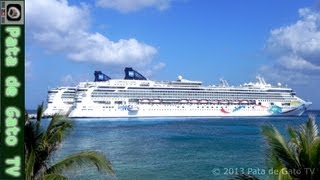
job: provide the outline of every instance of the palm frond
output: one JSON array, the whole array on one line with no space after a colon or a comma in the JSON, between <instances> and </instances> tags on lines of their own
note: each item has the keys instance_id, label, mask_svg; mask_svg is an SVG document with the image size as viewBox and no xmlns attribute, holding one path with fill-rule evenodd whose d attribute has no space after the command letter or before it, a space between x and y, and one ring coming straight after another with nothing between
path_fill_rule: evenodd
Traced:
<instances>
[{"instance_id":1,"label":"palm frond","mask_svg":"<svg viewBox=\"0 0 320 180\"><path fill-rule=\"evenodd\" d=\"M44 109L44 104L42 101L42 104L38 105L37 110L36 120L39 121L40 121L43 115Z\"/></svg>"},{"instance_id":2,"label":"palm frond","mask_svg":"<svg viewBox=\"0 0 320 180\"><path fill-rule=\"evenodd\" d=\"M318 136L314 141L310 149L310 168L312 168L316 170L318 171L314 174L320 174L320 139Z\"/></svg>"},{"instance_id":3,"label":"palm frond","mask_svg":"<svg viewBox=\"0 0 320 180\"><path fill-rule=\"evenodd\" d=\"M284 138L280 134L277 129L270 125L262 127L262 131L267 141L269 148L269 162L272 166L269 166L279 171L281 173L274 177L277 179L311 179L309 180L317 179L320 175L320 140L318 128L314 117L310 116L309 117L308 121L304 124L301 125L299 129L294 129L290 127L288 129L290 139L286 143ZM286 171L283 174L282 171Z\"/></svg>"},{"instance_id":4,"label":"palm frond","mask_svg":"<svg viewBox=\"0 0 320 180\"><path fill-rule=\"evenodd\" d=\"M291 175L290 177L290 173L288 173L288 169L284 167L280 169L276 169L278 170L278 174L276 176L278 177L275 179L280 180L292 180Z\"/></svg>"},{"instance_id":5,"label":"palm frond","mask_svg":"<svg viewBox=\"0 0 320 180\"><path fill-rule=\"evenodd\" d=\"M25 156L25 176L26 174L25 179L28 180L32 180L34 175L33 172L34 174L34 166L36 159L35 153L33 149L31 149L29 153Z\"/></svg>"},{"instance_id":6,"label":"palm frond","mask_svg":"<svg viewBox=\"0 0 320 180\"><path fill-rule=\"evenodd\" d=\"M39 145L39 149L41 150L45 150L49 153L50 153L57 149L57 147L63 140L67 135L68 134L68 130L72 128L73 126L72 121L66 120L64 116L54 115L43 136L40 144Z\"/></svg>"},{"instance_id":7,"label":"palm frond","mask_svg":"<svg viewBox=\"0 0 320 180\"><path fill-rule=\"evenodd\" d=\"M288 127L288 133L290 138L290 142L295 144L299 146L299 141L297 139L297 135L296 130L292 127Z\"/></svg>"},{"instance_id":8,"label":"palm frond","mask_svg":"<svg viewBox=\"0 0 320 180\"><path fill-rule=\"evenodd\" d=\"M58 115L54 115L46 129L41 126L41 120L43 112L43 103L38 106L37 113L37 120L33 121L29 120L27 114L25 116L26 123L25 124L25 139L24 143L25 149L25 166L26 178L27 180L38 179L59 180L63 180L68 179L61 172L78 166L82 166L87 167L88 163L93 165L100 171L115 176L112 166L110 162L104 155L94 151L84 152L72 155L60 161L56 164L51 167L50 168L48 163L51 158L53 154L58 148L64 139L68 134L69 130L73 127L73 123L64 116Z\"/></svg>"},{"instance_id":9,"label":"palm frond","mask_svg":"<svg viewBox=\"0 0 320 180\"><path fill-rule=\"evenodd\" d=\"M293 146L288 146L284 138L274 126L270 125L264 125L262 128L262 132L266 139L270 149L272 155L276 156L281 162L283 165L289 169L297 169L300 167L300 163L298 158L296 156L296 152L294 152Z\"/></svg>"},{"instance_id":10,"label":"palm frond","mask_svg":"<svg viewBox=\"0 0 320 180\"><path fill-rule=\"evenodd\" d=\"M318 128L315 122L315 120L313 116L309 116L309 118L307 122L306 123L306 124L301 125L300 128L301 129L300 132L302 132L305 137L307 138L308 142L308 144L311 144L316 137L318 137Z\"/></svg>"},{"instance_id":11,"label":"palm frond","mask_svg":"<svg viewBox=\"0 0 320 180\"><path fill-rule=\"evenodd\" d=\"M310 116L307 122L304 124L300 126L300 131L297 131L297 133L299 136L299 140L301 141L302 149L305 152L303 153L309 154L310 149L313 142L317 139L318 135L318 128L313 117Z\"/></svg>"},{"instance_id":12,"label":"palm frond","mask_svg":"<svg viewBox=\"0 0 320 180\"><path fill-rule=\"evenodd\" d=\"M51 127L50 125L47 130L48 134L48 141L51 142L61 142L63 139L67 134L69 129L71 129L73 126L72 121L68 120L65 119L65 117L59 116L54 116L52 119L53 123Z\"/></svg>"},{"instance_id":13,"label":"palm frond","mask_svg":"<svg viewBox=\"0 0 320 180\"><path fill-rule=\"evenodd\" d=\"M67 180L68 178L60 174L46 174L48 175L44 175L41 179L46 180Z\"/></svg>"},{"instance_id":14,"label":"palm frond","mask_svg":"<svg viewBox=\"0 0 320 180\"><path fill-rule=\"evenodd\" d=\"M112 165L110 161L102 154L98 152L94 151L87 151L85 152L81 152L67 157L58 162L49 168L46 173L48 174L55 173L61 174L63 171L71 169L77 167L88 166L86 165L91 164L96 167L98 171L106 173L112 176L115 176L115 173L112 167Z\"/></svg>"}]
</instances>

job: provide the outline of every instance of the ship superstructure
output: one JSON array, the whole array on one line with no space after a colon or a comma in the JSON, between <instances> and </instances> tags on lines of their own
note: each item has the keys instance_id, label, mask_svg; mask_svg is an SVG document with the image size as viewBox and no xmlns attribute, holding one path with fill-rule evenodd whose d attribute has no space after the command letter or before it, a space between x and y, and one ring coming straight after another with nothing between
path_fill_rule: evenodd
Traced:
<instances>
[{"instance_id":1,"label":"ship superstructure","mask_svg":"<svg viewBox=\"0 0 320 180\"><path fill-rule=\"evenodd\" d=\"M51 116L55 114L57 114L64 115L69 113L72 106L73 106L75 98L75 96L77 88L75 87L58 87L56 88L50 89L48 92L47 103L47 107L43 114L45 115L43 116Z\"/></svg>"}]
</instances>

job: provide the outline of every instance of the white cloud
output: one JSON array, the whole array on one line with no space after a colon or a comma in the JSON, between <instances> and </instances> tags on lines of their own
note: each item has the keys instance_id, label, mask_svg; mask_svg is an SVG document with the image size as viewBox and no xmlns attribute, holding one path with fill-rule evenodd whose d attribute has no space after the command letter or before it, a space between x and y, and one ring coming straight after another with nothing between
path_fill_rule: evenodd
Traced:
<instances>
[{"instance_id":1,"label":"white cloud","mask_svg":"<svg viewBox=\"0 0 320 180\"><path fill-rule=\"evenodd\" d=\"M298 71L294 72L290 70L286 69L282 69L277 67L278 66L270 65L264 65L259 68L260 73L264 75L268 79L275 81L274 83L278 82L285 83L301 85L305 85L309 83L310 81L310 76L307 75Z\"/></svg>"},{"instance_id":2,"label":"white cloud","mask_svg":"<svg viewBox=\"0 0 320 180\"><path fill-rule=\"evenodd\" d=\"M118 42L111 41L107 38L98 33L95 34L92 34L83 36L87 41L87 43L83 45L82 50L78 52L70 52L68 55L69 58L78 61L85 61L90 58L98 62L113 64L130 65L141 66L149 64L157 50L151 46L139 42L135 39L130 39L126 40L121 38Z\"/></svg>"},{"instance_id":3,"label":"white cloud","mask_svg":"<svg viewBox=\"0 0 320 180\"><path fill-rule=\"evenodd\" d=\"M276 59L267 67L261 68L262 72L266 73L273 74L274 77L278 77L284 79L294 79L296 80L291 82L297 82L304 81L308 78L313 78L314 75L320 76L320 12L307 8L299 9L299 13L300 19L296 23L286 26L285 26L272 30L266 44L266 50L272 59ZM275 72L277 75L275 76Z\"/></svg>"},{"instance_id":4,"label":"white cloud","mask_svg":"<svg viewBox=\"0 0 320 180\"><path fill-rule=\"evenodd\" d=\"M290 55L285 55L281 56L278 60L278 63L285 68L291 70L320 70L320 66L315 65L308 61L304 59L303 59L299 56L292 54Z\"/></svg>"},{"instance_id":5,"label":"white cloud","mask_svg":"<svg viewBox=\"0 0 320 180\"><path fill-rule=\"evenodd\" d=\"M90 27L90 15L88 6L84 4L80 6L70 5L67 0L29 0L26 3L26 21L28 34L32 36L30 42L35 42L52 52L64 53L68 59L75 61L81 61L118 65L129 65L144 66L150 63L156 54L157 53L157 49L150 45L140 42L134 38L126 39L121 39L117 41L111 41L109 38L98 32L93 33L89 31Z\"/></svg>"},{"instance_id":6,"label":"white cloud","mask_svg":"<svg viewBox=\"0 0 320 180\"><path fill-rule=\"evenodd\" d=\"M149 68L150 69L145 69L143 70L143 74L148 78L149 78L155 75L165 67L166 65L166 64L161 62L159 63L158 63Z\"/></svg>"},{"instance_id":7,"label":"white cloud","mask_svg":"<svg viewBox=\"0 0 320 180\"><path fill-rule=\"evenodd\" d=\"M164 10L169 8L170 6L170 1L172 0L97 0L97 5L101 7L114 9L123 13L126 13L140 10L146 8L155 8L159 10Z\"/></svg>"}]
</instances>

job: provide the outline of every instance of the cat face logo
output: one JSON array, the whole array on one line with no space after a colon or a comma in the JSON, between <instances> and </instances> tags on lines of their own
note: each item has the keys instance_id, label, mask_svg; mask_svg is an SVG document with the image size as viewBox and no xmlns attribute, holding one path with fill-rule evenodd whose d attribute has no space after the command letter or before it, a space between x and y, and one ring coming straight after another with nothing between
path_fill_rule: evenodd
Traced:
<instances>
[{"instance_id":1,"label":"cat face logo","mask_svg":"<svg viewBox=\"0 0 320 180\"><path fill-rule=\"evenodd\" d=\"M7 6L7 19L10 21L19 21L21 18L21 6L18 4L11 4Z\"/></svg>"}]
</instances>

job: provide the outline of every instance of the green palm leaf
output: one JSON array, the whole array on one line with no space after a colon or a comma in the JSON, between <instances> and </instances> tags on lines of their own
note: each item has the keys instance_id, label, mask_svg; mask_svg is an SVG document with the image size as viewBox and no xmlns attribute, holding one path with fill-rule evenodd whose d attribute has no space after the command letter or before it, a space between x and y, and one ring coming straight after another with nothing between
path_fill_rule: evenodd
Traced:
<instances>
[{"instance_id":1,"label":"green palm leaf","mask_svg":"<svg viewBox=\"0 0 320 180\"><path fill-rule=\"evenodd\" d=\"M310 180L317 179L320 175L320 139L318 129L314 117L309 116L308 120L305 124L301 125L299 129L295 129L290 127L289 126L288 131L290 139L286 142L284 137L271 125L263 126L262 128L262 132L266 139L268 144L269 150L269 162L272 168L279 170L286 170L283 172L289 172L289 174L281 173L276 178L287 179L293 179L302 180L306 179Z\"/></svg>"},{"instance_id":2,"label":"green palm leaf","mask_svg":"<svg viewBox=\"0 0 320 180\"><path fill-rule=\"evenodd\" d=\"M40 121L43 115L44 109L44 104L42 101L42 104L38 105L37 110L36 120L39 121Z\"/></svg>"},{"instance_id":3,"label":"green palm leaf","mask_svg":"<svg viewBox=\"0 0 320 180\"><path fill-rule=\"evenodd\" d=\"M56 164L50 167L48 163L52 157L53 154L60 146L65 137L67 136L70 129L72 129L73 125L72 121L66 119L66 117L58 115L54 115L46 129L41 127L41 121L43 110L43 103L38 106L37 113L37 117L36 121L29 120L26 113L25 120L25 165L26 179L29 180L37 179L60 180L64 180L68 178L63 175L63 171L73 168L87 166L87 164L91 164L95 166L100 171L110 175L115 176L112 166L109 160L100 153L92 151L78 153L70 156L60 161Z\"/></svg>"},{"instance_id":4,"label":"green palm leaf","mask_svg":"<svg viewBox=\"0 0 320 180\"><path fill-rule=\"evenodd\" d=\"M69 156L58 162L49 168L47 171L48 174L55 173L61 174L63 171L71 169L77 167L88 166L86 165L90 164L94 165L100 172L106 173L112 176L115 176L115 173L110 162L103 154L93 151L88 151L86 152L82 152L72 155Z\"/></svg>"},{"instance_id":5,"label":"green palm leaf","mask_svg":"<svg viewBox=\"0 0 320 180\"><path fill-rule=\"evenodd\" d=\"M270 150L273 153L269 154L272 156L276 156L279 161L286 167L289 169L297 169L301 167L300 164L299 160L292 144L287 144L284 138L274 126L270 125L264 125L266 126L262 126L262 132L266 139L269 146Z\"/></svg>"},{"instance_id":6,"label":"green palm leaf","mask_svg":"<svg viewBox=\"0 0 320 180\"><path fill-rule=\"evenodd\" d=\"M67 180L68 178L60 174L49 174L44 176L41 178L44 180Z\"/></svg>"},{"instance_id":7,"label":"green palm leaf","mask_svg":"<svg viewBox=\"0 0 320 180\"><path fill-rule=\"evenodd\" d=\"M26 173L25 179L28 180L32 180L34 175L33 172L34 174L34 167L35 161L36 159L34 150L32 149L30 153L29 154L25 156L25 175Z\"/></svg>"}]
</instances>

